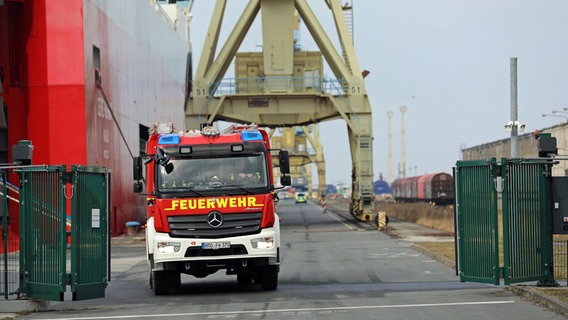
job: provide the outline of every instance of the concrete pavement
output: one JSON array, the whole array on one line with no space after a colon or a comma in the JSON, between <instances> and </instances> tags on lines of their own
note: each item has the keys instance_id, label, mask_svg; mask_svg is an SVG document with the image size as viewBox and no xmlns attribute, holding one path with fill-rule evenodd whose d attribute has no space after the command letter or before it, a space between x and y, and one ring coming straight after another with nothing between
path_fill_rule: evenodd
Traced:
<instances>
[{"instance_id":1,"label":"concrete pavement","mask_svg":"<svg viewBox=\"0 0 568 320\"><path fill-rule=\"evenodd\" d=\"M403 241L409 241L414 243L412 248L422 253L427 255L453 269L455 269L456 265L455 261L447 258L435 252L422 247L415 243L420 242L455 241L453 235L446 232L403 221L391 219L391 221L384 232ZM548 295L544 292L538 290L536 284L518 284L510 285L504 288L516 294L543 306L560 314L568 316L568 303L559 299L552 295ZM550 290L568 290L566 280L556 288L546 288Z\"/></svg>"},{"instance_id":2,"label":"concrete pavement","mask_svg":"<svg viewBox=\"0 0 568 320\"><path fill-rule=\"evenodd\" d=\"M446 232L398 220L392 219L384 232L402 241L408 241L413 243L426 241L430 242L437 241L454 241L454 236ZM530 285L523 284L508 286L506 289L557 312L561 314L568 315L568 303L546 294L536 289L536 285ZM0 319L12 319L17 317L21 313L33 312L49 310L51 302L47 301L30 299L22 299L20 300L0 300ZM144 245L145 239L144 231L130 237L124 235L111 238L111 246L118 246ZM455 268L455 262L414 243L413 248L427 255L451 268ZM559 288L559 290L568 290L567 288ZM565 287L566 283L561 284Z\"/></svg>"}]
</instances>

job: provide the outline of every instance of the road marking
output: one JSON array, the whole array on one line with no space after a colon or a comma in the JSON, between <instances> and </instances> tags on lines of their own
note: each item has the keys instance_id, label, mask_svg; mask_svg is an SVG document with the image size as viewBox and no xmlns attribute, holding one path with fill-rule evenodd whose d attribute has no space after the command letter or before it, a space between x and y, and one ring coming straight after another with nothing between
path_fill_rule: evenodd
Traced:
<instances>
[{"instance_id":1,"label":"road marking","mask_svg":"<svg viewBox=\"0 0 568 320\"><path fill-rule=\"evenodd\" d=\"M346 227L351 230L353 230L355 229L351 226L347 224L343 221L335 214L328 210L327 212L324 212L324 214L326 213L331 217L342 224Z\"/></svg>"},{"instance_id":2,"label":"road marking","mask_svg":"<svg viewBox=\"0 0 568 320\"><path fill-rule=\"evenodd\" d=\"M377 309L402 308L442 307L447 306L478 306L504 304L512 304L516 301L508 300L501 301L490 301L468 302L442 303L414 304L390 305L353 306L337 307L311 308L285 309L263 310L235 311L204 312L182 313L160 314L144 314L120 316L79 317L67 318L60 318L60 320L103 319L121 319L144 318L156 318L179 317L202 316L221 316L244 315L258 315L280 313L291 313L322 312L337 312L354 310ZM48 320L46 319L39 319L42 320Z\"/></svg>"},{"instance_id":3,"label":"road marking","mask_svg":"<svg viewBox=\"0 0 568 320\"><path fill-rule=\"evenodd\" d=\"M318 233L335 232L349 232L354 230L336 229L310 229L308 230L295 230L291 232L296 233Z\"/></svg>"}]
</instances>

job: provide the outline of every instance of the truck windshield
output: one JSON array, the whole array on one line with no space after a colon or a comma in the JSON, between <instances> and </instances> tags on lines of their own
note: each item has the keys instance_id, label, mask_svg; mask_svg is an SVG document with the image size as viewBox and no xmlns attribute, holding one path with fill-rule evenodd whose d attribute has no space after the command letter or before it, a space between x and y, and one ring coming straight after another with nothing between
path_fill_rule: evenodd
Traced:
<instances>
[{"instance_id":1,"label":"truck windshield","mask_svg":"<svg viewBox=\"0 0 568 320\"><path fill-rule=\"evenodd\" d=\"M265 156L262 152L257 154L237 157L211 158L173 158L169 161L173 166L173 170L168 174L163 166L158 166L157 183L159 192L176 192L182 193L186 196L198 196L204 194L250 193L257 192L256 188L268 188L268 177Z\"/></svg>"}]
</instances>

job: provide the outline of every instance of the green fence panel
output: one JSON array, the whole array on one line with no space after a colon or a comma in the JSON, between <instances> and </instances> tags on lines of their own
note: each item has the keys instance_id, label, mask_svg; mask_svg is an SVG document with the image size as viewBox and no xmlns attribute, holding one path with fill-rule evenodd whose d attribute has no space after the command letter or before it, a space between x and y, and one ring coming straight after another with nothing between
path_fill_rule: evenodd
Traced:
<instances>
[{"instance_id":1,"label":"green fence panel","mask_svg":"<svg viewBox=\"0 0 568 320\"><path fill-rule=\"evenodd\" d=\"M17 294L18 284L19 286L19 276L18 272L19 268L18 247L18 243L10 233L9 226L9 199L7 183L7 174L6 170L0 169L0 222L2 235L0 241L0 293L6 300L10 296L8 295Z\"/></svg>"},{"instance_id":2,"label":"green fence panel","mask_svg":"<svg viewBox=\"0 0 568 320\"><path fill-rule=\"evenodd\" d=\"M501 159L501 167L507 169L504 176L505 182L503 196L503 223L504 263L504 280L506 284L538 280L544 283L553 283L552 258L551 203L551 182L550 175L552 163L543 160Z\"/></svg>"},{"instance_id":3,"label":"green fence panel","mask_svg":"<svg viewBox=\"0 0 568 320\"><path fill-rule=\"evenodd\" d=\"M65 166L50 166L52 167L32 168L18 171L20 182L20 269L21 276L20 289L29 297L50 300L63 301L66 285L66 238L65 199L62 195L64 191L61 181L63 174L66 170Z\"/></svg>"},{"instance_id":4,"label":"green fence panel","mask_svg":"<svg viewBox=\"0 0 568 320\"><path fill-rule=\"evenodd\" d=\"M466 281L499 284L500 279L498 230L497 225L498 215L496 182L499 168L495 159L479 161L458 161L455 169L456 197L456 220L458 239L458 268L461 281Z\"/></svg>"},{"instance_id":5,"label":"green fence panel","mask_svg":"<svg viewBox=\"0 0 568 320\"><path fill-rule=\"evenodd\" d=\"M71 272L73 300L80 300L104 297L107 282L110 277L109 257L110 251L109 224L108 220L110 175L105 168L95 167L77 167L72 168L73 177L74 193L72 197L72 229Z\"/></svg>"}]
</instances>

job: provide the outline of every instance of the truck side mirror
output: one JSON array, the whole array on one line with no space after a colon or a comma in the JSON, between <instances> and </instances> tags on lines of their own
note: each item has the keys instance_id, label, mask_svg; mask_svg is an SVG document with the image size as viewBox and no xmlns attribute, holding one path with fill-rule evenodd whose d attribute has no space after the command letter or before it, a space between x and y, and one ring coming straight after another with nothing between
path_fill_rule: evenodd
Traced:
<instances>
[{"instance_id":1,"label":"truck side mirror","mask_svg":"<svg viewBox=\"0 0 568 320\"><path fill-rule=\"evenodd\" d=\"M165 169L167 174L169 174L174 170L174 166L173 163L168 162L165 166L164 164Z\"/></svg>"},{"instance_id":2,"label":"truck side mirror","mask_svg":"<svg viewBox=\"0 0 568 320\"><path fill-rule=\"evenodd\" d=\"M287 175L280 177L280 184L283 186L290 186L291 184L291 176Z\"/></svg>"},{"instance_id":3,"label":"truck side mirror","mask_svg":"<svg viewBox=\"0 0 568 320\"><path fill-rule=\"evenodd\" d=\"M134 181L133 189L134 193L141 193L143 189L143 185L142 182L138 181L136 181L135 183Z\"/></svg>"},{"instance_id":4,"label":"truck side mirror","mask_svg":"<svg viewBox=\"0 0 568 320\"><path fill-rule=\"evenodd\" d=\"M133 160L133 180L138 181L142 179L142 158L140 157L134 157Z\"/></svg>"},{"instance_id":5,"label":"truck side mirror","mask_svg":"<svg viewBox=\"0 0 568 320\"><path fill-rule=\"evenodd\" d=\"M285 175L290 173L290 167L288 151L286 150L281 150L278 155L279 161L280 172Z\"/></svg>"}]
</instances>

